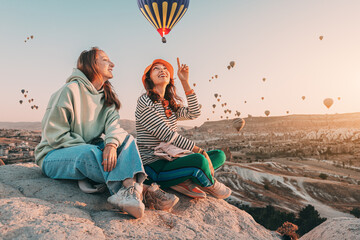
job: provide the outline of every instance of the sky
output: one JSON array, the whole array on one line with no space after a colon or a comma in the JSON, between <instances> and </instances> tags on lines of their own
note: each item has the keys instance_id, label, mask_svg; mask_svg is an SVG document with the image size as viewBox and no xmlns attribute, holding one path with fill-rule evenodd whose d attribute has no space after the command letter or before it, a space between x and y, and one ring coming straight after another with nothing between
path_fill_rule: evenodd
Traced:
<instances>
[{"instance_id":1,"label":"sky","mask_svg":"<svg viewBox=\"0 0 360 240\"><path fill-rule=\"evenodd\" d=\"M270 110L270 116L286 115L286 110L291 114L326 114L360 112L360 14L360 0L303 0L299 1L277 0L191 0L188 11L167 36L167 44L162 43L160 35L142 15L135 0L0 0L0 121L18 122L23 121L41 121L51 94L61 88L72 71L81 52L96 45L104 50L115 65L111 81L122 104L120 111L121 118L135 120L134 114L138 97L144 92L141 77L145 67L157 58L166 59L177 69L176 58L190 66L190 81L202 106L202 115L196 120L180 122L181 125L199 126L206 120L221 120L221 116L234 118L235 111L241 112L240 117L255 116L264 116L264 110ZM334 103L329 110L323 104L324 98L334 98ZM179 96L185 97L179 80L175 79ZM34 102L28 104L20 89L28 90L27 99L33 98ZM227 69L230 61L235 61L235 68ZM30 105L39 105L39 110L31 110ZM221 95L220 103L214 96L215 92ZM224 109L232 109L232 114L225 114ZM31 34L35 38L24 42ZM218 78L208 82L216 74ZM24 104L19 104L19 100L25 100ZM226 107L221 107L221 103L227 103Z\"/></svg>"}]
</instances>

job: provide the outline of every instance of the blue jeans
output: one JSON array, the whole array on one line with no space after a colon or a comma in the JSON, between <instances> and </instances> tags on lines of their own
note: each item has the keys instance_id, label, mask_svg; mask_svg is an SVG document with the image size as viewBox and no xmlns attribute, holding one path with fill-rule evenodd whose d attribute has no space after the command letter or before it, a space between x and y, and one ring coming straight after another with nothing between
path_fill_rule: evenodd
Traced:
<instances>
[{"instance_id":1,"label":"blue jeans","mask_svg":"<svg viewBox=\"0 0 360 240\"><path fill-rule=\"evenodd\" d=\"M43 173L49 177L55 179L59 179L82 180L88 178L99 183L105 183L112 194L116 193L122 187L122 181L128 178L134 178L139 183L143 183L146 177L146 176L135 140L131 135L128 135L122 144L122 145L117 148L117 163L115 168L110 172L105 172L102 165L103 157L104 142L101 142L95 145L89 144L82 145L58 149L56 149L48 153L44 159L42 166Z\"/></svg>"}]
</instances>

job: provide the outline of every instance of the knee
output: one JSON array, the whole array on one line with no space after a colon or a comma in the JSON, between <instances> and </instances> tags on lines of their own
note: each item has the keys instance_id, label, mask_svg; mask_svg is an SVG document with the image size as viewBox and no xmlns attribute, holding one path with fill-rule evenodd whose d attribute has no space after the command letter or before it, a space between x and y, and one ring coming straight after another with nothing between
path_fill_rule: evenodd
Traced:
<instances>
[{"instance_id":1,"label":"knee","mask_svg":"<svg viewBox=\"0 0 360 240\"><path fill-rule=\"evenodd\" d=\"M195 153L194 155L194 159L192 161L196 167L201 168L201 169L208 168L209 164L207 159L201 154Z\"/></svg>"},{"instance_id":2,"label":"knee","mask_svg":"<svg viewBox=\"0 0 360 240\"><path fill-rule=\"evenodd\" d=\"M89 162L97 161L97 160L102 158L102 151L97 146L88 144L82 146L82 149L79 149L78 153L76 157L79 160L85 160Z\"/></svg>"},{"instance_id":3,"label":"knee","mask_svg":"<svg viewBox=\"0 0 360 240\"><path fill-rule=\"evenodd\" d=\"M221 150L213 150L211 154L212 161L216 160L219 166L224 164L226 160L226 156L224 152Z\"/></svg>"}]
</instances>

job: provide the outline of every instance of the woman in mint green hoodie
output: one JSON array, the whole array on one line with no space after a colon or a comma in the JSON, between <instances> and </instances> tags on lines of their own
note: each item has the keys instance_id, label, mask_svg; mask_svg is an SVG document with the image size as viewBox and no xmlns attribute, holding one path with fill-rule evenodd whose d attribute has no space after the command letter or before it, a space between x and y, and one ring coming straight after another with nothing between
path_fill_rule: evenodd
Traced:
<instances>
[{"instance_id":1,"label":"woman in mint green hoodie","mask_svg":"<svg viewBox=\"0 0 360 240\"><path fill-rule=\"evenodd\" d=\"M54 93L51 97L42 122L42 139L35 151L35 159L45 175L54 179L65 179L80 180L89 179L95 182L106 184L111 194L108 201L137 218L143 216L145 206L142 201L143 182L146 176L134 138L121 128L119 122L119 113L120 103L108 80L113 77L112 72L114 65L109 59L105 52L97 48L92 48L91 50L82 52L77 63L77 67L61 89ZM101 134L105 134L105 139L100 138Z\"/></svg>"}]
</instances>

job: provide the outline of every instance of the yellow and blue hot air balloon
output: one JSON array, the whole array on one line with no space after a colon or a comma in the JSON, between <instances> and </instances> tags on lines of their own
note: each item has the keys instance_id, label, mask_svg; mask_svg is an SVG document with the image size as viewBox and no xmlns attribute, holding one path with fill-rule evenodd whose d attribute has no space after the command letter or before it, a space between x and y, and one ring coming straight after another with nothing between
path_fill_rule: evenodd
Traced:
<instances>
[{"instance_id":1,"label":"yellow and blue hot air balloon","mask_svg":"<svg viewBox=\"0 0 360 240\"><path fill-rule=\"evenodd\" d=\"M138 0L137 2L140 10L144 16L153 26L158 31L162 38L163 43L166 43L166 40L164 36L168 34L171 30L180 20L188 9L189 3L190 0Z\"/></svg>"}]
</instances>

